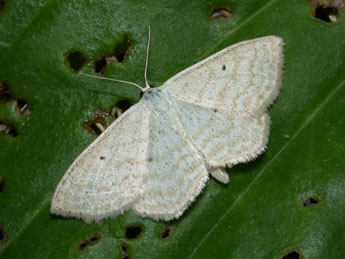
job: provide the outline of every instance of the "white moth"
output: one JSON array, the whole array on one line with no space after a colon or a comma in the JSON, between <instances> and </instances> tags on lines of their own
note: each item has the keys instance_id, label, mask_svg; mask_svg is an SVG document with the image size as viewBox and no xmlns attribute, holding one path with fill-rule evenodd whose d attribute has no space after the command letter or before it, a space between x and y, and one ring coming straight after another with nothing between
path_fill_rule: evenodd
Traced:
<instances>
[{"instance_id":1,"label":"white moth","mask_svg":"<svg viewBox=\"0 0 345 259\"><path fill-rule=\"evenodd\" d=\"M147 65L147 57L145 72L146 87L141 87L133 83L119 80L112 80L138 86L144 92L143 99L123 114L113 123L88 147L80 154L69 168L57 187L51 205L51 213L67 217L80 218L87 222L96 221L119 214L130 208L138 215L154 219L169 220L180 217L200 193L204 187L210 174L222 183L229 183L229 178L224 167L253 160L266 149L268 141L270 119L267 112L267 108L277 96L282 83L283 51L283 39L274 35L241 42L226 48L177 74L159 87L153 89L148 85L146 77Z\"/></svg>"}]
</instances>

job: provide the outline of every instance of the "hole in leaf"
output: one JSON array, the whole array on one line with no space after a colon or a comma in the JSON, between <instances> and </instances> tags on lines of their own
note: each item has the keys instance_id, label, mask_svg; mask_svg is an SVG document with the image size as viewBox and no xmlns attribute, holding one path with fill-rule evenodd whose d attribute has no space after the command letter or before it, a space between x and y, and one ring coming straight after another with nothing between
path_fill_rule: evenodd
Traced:
<instances>
[{"instance_id":1,"label":"hole in leaf","mask_svg":"<svg viewBox=\"0 0 345 259\"><path fill-rule=\"evenodd\" d=\"M336 22L340 17L341 10L344 6L344 0L334 0L331 2L325 2L315 1L314 4L313 17L314 17L325 22L330 23Z\"/></svg>"},{"instance_id":2,"label":"hole in leaf","mask_svg":"<svg viewBox=\"0 0 345 259\"><path fill-rule=\"evenodd\" d=\"M128 247L124 244L122 244L121 247L122 255L123 253L122 259L129 259L129 254Z\"/></svg>"},{"instance_id":3,"label":"hole in leaf","mask_svg":"<svg viewBox=\"0 0 345 259\"><path fill-rule=\"evenodd\" d=\"M128 35L125 35L123 39L118 43L114 46L113 53L102 53L94 62L94 71L97 73L101 74L105 74L106 70L107 70L108 66L112 60L116 60L120 63L122 63L128 53L128 50L132 47L132 43Z\"/></svg>"},{"instance_id":4,"label":"hole in leaf","mask_svg":"<svg viewBox=\"0 0 345 259\"><path fill-rule=\"evenodd\" d=\"M19 112L21 116L26 116L31 115L32 111L32 110L29 104L23 99L17 99L10 89L8 81L4 80L0 83L0 104L3 104L9 102L16 102Z\"/></svg>"},{"instance_id":5,"label":"hole in leaf","mask_svg":"<svg viewBox=\"0 0 345 259\"><path fill-rule=\"evenodd\" d=\"M93 245L97 243L100 239L100 236L96 235L98 236L95 236L91 237L89 241L89 245Z\"/></svg>"},{"instance_id":6,"label":"hole in leaf","mask_svg":"<svg viewBox=\"0 0 345 259\"><path fill-rule=\"evenodd\" d=\"M302 202L303 206L305 207L309 207L316 206L320 201L321 200L317 197L311 197L304 199Z\"/></svg>"},{"instance_id":7,"label":"hole in leaf","mask_svg":"<svg viewBox=\"0 0 345 259\"><path fill-rule=\"evenodd\" d=\"M223 71L226 70L226 65L223 65L222 68Z\"/></svg>"},{"instance_id":8,"label":"hole in leaf","mask_svg":"<svg viewBox=\"0 0 345 259\"><path fill-rule=\"evenodd\" d=\"M170 238L174 233L174 228L173 226L169 226L167 227L161 232L160 237L162 240L166 240L170 239Z\"/></svg>"},{"instance_id":9,"label":"hole in leaf","mask_svg":"<svg viewBox=\"0 0 345 259\"><path fill-rule=\"evenodd\" d=\"M97 136L99 136L107 127L107 123L105 119L105 118L109 116L109 114L101 109L99 108L97 108L94 112L94 118L91 120L84 123L84 127L91 133Z\"/></svg>"},{"instance_id":10,"label":"hole in leaf","mask_svg":"<svg viewBox=\"0 0 345 259\"><path fill-rule=\"evenodd\" d=\"M301 254L298 252L294 250L294 251L289 252L281 257L281 259L299 259L303 258Z\"/></svg>"},{"instance_id":11,"label":"hole in leaf","mask_svg":"<svg viewBox=\"0 0 345 259\"><path fill-rule=\"evenodd\" d=\"M30 105L23 99L17 99L17 106L19 110L20 115L24 116L28 116L31 115L32 111Z\"/></svg>"},{"instance_id":12,"label":"hole in leaf","mask_svg":"<svg viewBox=\"0 0 345 259\"><path fill-rule=\"evenodd\" d=\"M234 14L232 9L227 7L222 7L218 8L214 8L212 11L212 15L211 16L212 20L225 19L229 19L233 18Z\"/></svg>"},{"instance_id":13,"label":"hole in leaf","mask_svg":"<svg viewBox=\"0 0 345 259\"><path fill-rule=\"evenodd\" d=\"M337 21L339 15L338 10L337 8L327 7L322 6L324 5L320 5L315 8L315 15L314 17L329 23Z\"/></svg>"},{"instance_id":14,"label":"hole in leaf","mask_svg":"<svg viewBox=\"0 0 345 259\"><path fill-rule=\"evenodd\" d=\"M95 60L94 65L94 70L95 72L100 74L104 74L107 68L109 63L106 55L104 54L103 54Z\"/></svg>"},{"instance_id":15,"label":"hole in leaf","mask_svg":"<svg viewBox=\"0 0 345 259\"><path fill-rule=\"evenodd\" d=\"M7 122L3 121L0 120L0 135L8 135L13 137L17 137L18 135L18 133L14 125Z\"/></svg>"},{"instance_id":16,"label":"hole in leaf","mask_svg":"<svg viewBox=\"0 0 345 259\"><path fill-rule=\"evenodd\" d=\"M98 243L101 237L100 234L97 233L95 234L86 240L84 241L80 244L79 245L77 249L79 251L85 250L88 246L90 246L94 245Z\"/></svg>"},{"instance_id":17,"label":"hole in leaf","mask_svg":"<svg viewBox=\"0 0 345 259\"><path fill-rule=\"evenodd\" d=\"M87 59L86 58L81 52L72 50L73 51L68 52L68 53L66 56L66 58L67 62L73 71L78 71L87 63Z\"/></svg>"},{"instance_id":18,"label":"hole in leaf","mask_svg":"<svg viewBox=\"0 0 345 259\"><path fill-rule=\"evenodd\" d=\"M6 6L6 2L4 0L0 0L0 14L3 12Z\"/></svg>"},{"instance_id":19,"label":"hole in leaf","mask_svg":"<svg viewBox=\"0 0 345 259\"><path fill-rule=\"evenodd\" d=\"M122 100L117 103L117 107L122 110L122 112L126 111L132 104L131 103L129 100Z\"/></svg>"},{"instance_id":20,"label":"hole in leaf","mask_svg":"<svg viewBox=\"0 0 345 259\"><path fill-rule=\"evenodd\" d=\"M106 122L105 120L100 118L97 118L95 119L89 123L88 122L86 126L88 130L88 131L97 136L98 136L105 130L107 126L106 127Z\"/></svg>"},{"instance_id":21,"label":"hole in leaf","mask_svg":"<svg viewBox=\"0 0 345 259\"><path fill-rule=\"evenodd\" d=\"M114 49L114 54L118 62L122 63L125 57L129 50L131 46L132 48L132 43L128 36L129 35L125 35L121 42L117 43Z\"/></svg>"},{"instance_id":22,"label":"hole in leaf","mask_svg":"<svg viewBox=\"0 0 345 259\"><path fill-rule=\"evenodd\" d=\"M10 90L8 81L4 80L0 83L0 104L1 104L13 101L15 98L14 94Z\"/></svg>"},{"instance_id":23,"label":"hole in leaf","mask_svg":"<svg viewBox=\"0 0 345 259\"><path fill-rule=\"evenodd\" d=\"M120 100L111 108L111 112L110 113L113 117L117 118L121 116L122 114L123 113L132 106L132 103L128 100Z\"/></svg>"},{"instance_id":24,"label":"hole in leaf","mask_svg":"<svg viewBox=\"0 0 345 259\"><path fill-rule=\"evenodd\" d=\"M141 226L130 226L126 228L126 232L125 234L127 239L134 239L138 237L142 232L143 231Z\"/></svg>"},{"instance_id":25,"label":"hole in leaf","mask_svg":"<svg viewBox=\"0 0 345 259\"><path fill-rule=\"evenodd\" d=\"M1 179L0 182L0 192L3 192L5 187L5 179Z\"/></svg>"},{"instance_id":26,"label":"hole in leaf","mask_svg":"<svg viewBox=\"0 0 345 259\"><path fill-rule=\"evenodd\" d=\"M6 243L8 240L9 239L8 236L7 232L1 227L0 228L0 244L2 243Z\"/></svg>"}]
</instances>

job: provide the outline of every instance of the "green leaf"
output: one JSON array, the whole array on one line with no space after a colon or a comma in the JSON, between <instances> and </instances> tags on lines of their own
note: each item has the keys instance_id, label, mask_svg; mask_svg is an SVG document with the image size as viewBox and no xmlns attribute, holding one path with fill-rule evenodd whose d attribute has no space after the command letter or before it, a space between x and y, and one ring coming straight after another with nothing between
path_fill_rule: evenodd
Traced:
<instances>
[{"instance_id":1,"label":"green leaf","mask_svg":"<svg viewBox=\"0 0 345 259\"><path fill-rule=\"evenodd\" d=\"M105 0L101 1L1 0L0 6L0 83L6 80L12 94L6 103L0 103L0 120L12 134L0 135L0 253L3 258L66 258L75 257L98 258L146 258L279 258L293 250L307 258L344 258L345 228L344 216L345 172L345 72L344 10L337 22L328 23L312 17L314 7L305 0L197 1L119 1ZM267 35L280 35L285 41L285 58L284 81L280 96L269 111L272 119L270 141L267 151L255 161L229 169L231 181L225 186L211 179L200 196L180 219L170 222L159 222L138 217L130 211L118 217L91 224L78 220L52 216L49 211L52 196L57 184L78 154L94 140L95 136L84 128L84 123L93 119L96 108L109 112L118 101L125 100L134 103L140 100L139 90L133 87L84 77L72 70L65 58L72 50L86 57L87 64L81 69L86 73L92 73L94 62L104 53L112 54L117 43L129 41L131 46L121 63L110 59L105 76L144 84L143 76L145 59L148 25L152 31L148 77L152 85L158 86L181 70L225 47L240 41ZM234 16L228 19L211 20L213 7L230 7ZM131 239L126 238L127 227L136 227L134 232L142 230L137 238ZM115 118L108 116L104 120L109 123ZM19 108L29 113L20 114ZM121 53L122 44L117 51Z\"/></svg>"}]
</instances>

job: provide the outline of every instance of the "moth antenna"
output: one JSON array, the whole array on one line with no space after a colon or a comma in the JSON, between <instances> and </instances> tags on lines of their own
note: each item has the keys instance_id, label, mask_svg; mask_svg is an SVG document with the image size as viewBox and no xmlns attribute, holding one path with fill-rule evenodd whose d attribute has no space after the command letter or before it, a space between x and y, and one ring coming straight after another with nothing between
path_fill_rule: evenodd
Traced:
<instances>
[{"instance_id":1,"label":"moth antenna","mask_svg":"<svg viewBox=\"0 0 345 259\"><path fill-rule=\"evenodd\" d=\"M146 90L150 88L147 78L148 61L149 54L150 42L150 38L151 34L150 29L150 25L148 25L148 38L147 47L146 56L145 71L144 75L145 81L146 86L145 89Z\"/></svg>"},{"instance_id":2,"label":"moth antenna","mask_svg":"<svg viewBox=\"0 0 345 259\"><path fill-rule=\"evenodd\" d=\"M148 39L146 55L145 70L144 75L146 87L143 87L135 83L127 81L115 79L104 77L97 76L93 75L86 74L81 72L80 74L88 77L105 80L116 82L123 83L135 86L139 88L142 92L144 92L151 88L148 83L147 77L148 59L150 43L150 38L151 34L150 29L150 25L148 25Z\"/></svg>"},{"instance_id":3,"label":"moth antenna","mask_svg":"<svg viewBox=\"0 0 345 259\"><path fill-rule=\"evenodd\" d=\"M105 77L98 76L86 74L81 72L82 73L78 73L81 75L93 78L116 82L123 83L136 86L137 87L142 91L144 92L146 89L146 87L144 88L137 84L132 82L121 80L114 79Z\"/></svg>"}]
</instances>

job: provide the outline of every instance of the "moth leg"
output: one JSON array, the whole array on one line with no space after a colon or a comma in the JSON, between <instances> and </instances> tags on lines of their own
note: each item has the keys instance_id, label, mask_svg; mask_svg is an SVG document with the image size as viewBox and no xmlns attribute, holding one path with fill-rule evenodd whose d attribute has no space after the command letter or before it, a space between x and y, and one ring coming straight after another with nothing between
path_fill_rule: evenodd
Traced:
<instances>
[{"instance_id":1,"label":"moth leg","mask_svg":"<svg viewBox=\"0 0 345 259\"><path fill-rule=\"evenodd\" d=\"M209 173L217 180L224 184L228 184L229 182L229 176L224 167L214 167L209 169Z\"/></svg>"}]
</instances>

